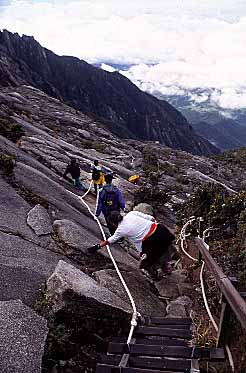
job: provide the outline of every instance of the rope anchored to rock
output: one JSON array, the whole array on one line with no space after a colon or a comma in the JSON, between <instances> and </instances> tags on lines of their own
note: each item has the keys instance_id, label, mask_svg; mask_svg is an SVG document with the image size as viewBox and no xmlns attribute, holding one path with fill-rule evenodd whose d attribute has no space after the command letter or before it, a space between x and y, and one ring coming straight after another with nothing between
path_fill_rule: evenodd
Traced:
<instances>
[{"instance_id":1,"label":"rope anchored to rock","mask_svg":"<svg viewBox=\"0 0 246 373\"><path fill-rule=\"evenodd\" d=\"M127 341L128 347L130 343L133 335L134 330L137 325L137 321L140 316L141 316L139 312L137 310L136 305L129 289L122 275L114 258L110 249L109 245L106 245L106 247L107 251L116 271L119 278L127 294L131 304L133 312L132 314L131 325ZM90 183L88 190L85 192L83 196L79 196L70 191L67 191L72 194L81 200L81 201L87 209L93 218L97 223L101 232L103 238L106 242L106 236L101 223L97 217L94 214L89 206L84 200L86 196L90 191L93 183L93 179Z\"/></svg>"}]
</instances>

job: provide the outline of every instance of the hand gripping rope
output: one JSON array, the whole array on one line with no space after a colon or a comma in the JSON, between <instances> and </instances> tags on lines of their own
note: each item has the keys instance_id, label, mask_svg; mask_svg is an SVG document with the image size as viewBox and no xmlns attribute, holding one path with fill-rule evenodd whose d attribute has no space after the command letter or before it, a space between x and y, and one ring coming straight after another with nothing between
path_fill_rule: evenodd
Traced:
<instances>
[{"instance_id":1,"label":"hand gripping rope","mask_svg":"<svg viewBox=\"0 0 246 373\"><path fill-rule=\"evenodd\" d=\"M191 234L187 234L186 231L187 227L193 223L196 219L195 217L191 217L184 225L181 230L179 238L177 242L180 241L180 245L182 250L187 257L192 260L198 263L197 259L192 257L185 249L187 249L188 245L186 241L186 238ZM200 280L203 299L206 310L216 332L218 332L218 326L215 321L209 307L205 291L204 281L203 279L203 275L205 264L204 260L203 262L202 260L202 265L200 273ZM231 366L232 372L235 372L234 362L232 356L231 352L228 345L225 345L225 349L226 349L229 361ZM208 238L207 233L212 230L216 230L212 228L208 228L203 232L203 236L202 239L203 243L209 252L209 245L205 242L205 238Z\"/></svg>"},{"instance_id":2,"label":"hand gripping rope","mask_svg":"<svg viewBox=\"0 0 246 373\"><path fill-rule=\"evenodd\" d=\"M110 258L113 264L122 284L130 300L133 311L130 330L127 341L128 346L130 344L134 330L137 325L137 320L140 315L137 311L135 303L133 298L120 271L114 258L111 252L109 245L105 245L108 252ZM78 198L79 198L88 210L91 215L97 223L100 229L103 238L106 242L106 237L103 229L101 224L99 220L94 214L91 210L87 203L84 200L84 199L88 193L89 193L93 183L93 181L91 181L88 189L83 196L79 196L70 191L67 191Z\"/></svg>"}]
</instances>

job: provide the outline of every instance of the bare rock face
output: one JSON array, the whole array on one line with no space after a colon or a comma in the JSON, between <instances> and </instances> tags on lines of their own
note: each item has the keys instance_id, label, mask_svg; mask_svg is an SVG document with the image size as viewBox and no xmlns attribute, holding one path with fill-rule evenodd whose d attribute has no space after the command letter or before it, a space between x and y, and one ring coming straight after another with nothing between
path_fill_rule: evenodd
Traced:
<instances>
[{"instance_id":1,"label":"bare rock face","mask_svg":"<svg viewBox=\"0 0 246 373\"><path fill-rule=\"evenodd\" d=\"M164 317L165 313L165 307L163 303L159 300L157 295L154 294L150 284L142 275L135 272L124 272L123 276L130 291L136 304L137 310L143 315L151 315L155 316ZM121 298L121 299L130 304L130 301L122 284L115 270L102 270L95 273L95 277L99 284L107 288Z\"/></svg>"},{"instance_id":2,"label":"bare rock face","mask_svg":"<svg viewBox=\"0 0 246 373\"><path fill-rule=\"evenodd\" d=\"M79 132L80 136L86 139L91 139L91 135L89 131L81 129L78 129L78 134Z\"/></svg>"},{"instance_id":3,"label":"bare rock face","mask_svg":"<svg viewBox=\"0 0 246 373\"><path fill-rule=\"evenodd\" d=\"M86 253L88 247L93 246L95 243L95 237L87 231L78 226L77 224L72 221L67 219L62 219L64 220L56 220L53 225L56 232L57 232L59 239L71 247L75 249L80 250L85 253Z\"/></svg>"},{"instance_id":4,"label":"bare rock face","mask_svg":"<svg viewBox=\"0 0 246 373\"><path fill-rule=\"evenodd\" d=\"M0 302L0 324L1 332L0 355L0 371L6 373L37 373L41 372L41 365L44 345L48 331L46 320L38 315L31 309L23 304L20 300L13 300L9 301L4 301Z\"/></svg>"},{"instance_id":5,"label":"bare rock face","mask_svg":"<svg viewBox=\"0 0 246 373\"><path fill-rule=\"evenodd\" d=\"M170 299L174 299L188 291L192 288L192 285L188 283L187 278L183 272L178 270L173 272L168 276L164 277L161 281L155 283L155 285L161 297Z\"/></svg>"},{"instance_id":6,"label":"bare rock face","mask_svg":"<svg viewBox=\"0 0 246 373\"><path fill-rule=\"evenodd\" d=\"M53 230L48 212L47 211L44 207L39 204L33 208L29 211L27 219L27 223L35 232L38 236L50 234L54 231Z\"/></svg>"},{"instance_id":7,"label":"bare rock face","mask_svg":"<svg viewBox=\"0 0 246 373\"><path fill-rule=\"evenodd\" d=\"M144 203L139 203L138 205L134 207L134 210L137 211L150 215L153 215L153 208L150 204Z\"/></svg>"},{"instance_id":8,"label":"bare rock face","mask_svg":"<svg viewBox=\"0 0 246 373\"><path fill-rule=\"evenodd\" d=\"M219 151L210 143L197 135L182 114L164 100L160 100L143 92L125 77L117 72L111 73L102 70L74 57L58 56L43 47L31 37L25 36L21 37L4 30L0 34L0 58L8 63L1 64L0 69L1 85L6 86L19 86L23 84L31 85L54 97L62 99L75 108L85 113L92 113L98 117L106 119L108 128L118 135L124 138L128 137L154 141L158 141L168 146L189 151L195 154L214 154ZM20 99L15 97L10 97L15 105L19 105ZM63 120L71 122L69 118L63 118L58 115Z\"/></svg>"},{"instance_id":9,"label":"bare rock face","mask_svg":"<svg viewBox=\"0 0 246 373\"><path fill-rule=\"evenodd\" d=\"M64 305L66 296L66 292L73 293L83 300L91 300L99 304L101 304L122 310L126 312L132 311L130 306L125 302L105 287L99 286L97 282L83 272L71 265L61 260L60 260L54 272L48 280L47 283L47 294L53 305L54 310L60 310Z\"/></svg>"},{"instance_id":10,"label":"bare rock face","mask_svg":"<svg viewBox=\"0 0 246 373\"><path fill-rule=\"evenodd\" d=\"M188 296L180 296L174 301L170 302L170 303L167 307L167 317L172 318L184 318L189 317L190 314L192 301L191 300Z\"/></svg>"}]
</instances>

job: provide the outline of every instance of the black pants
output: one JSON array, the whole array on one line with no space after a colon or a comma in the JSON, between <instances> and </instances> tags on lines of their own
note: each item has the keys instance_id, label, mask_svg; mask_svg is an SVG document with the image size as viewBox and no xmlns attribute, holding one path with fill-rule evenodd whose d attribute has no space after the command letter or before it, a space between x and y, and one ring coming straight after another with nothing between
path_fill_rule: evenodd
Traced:
<instances>
[{"instance_id":1,"label":"black pants","mask_svg":"<svg viewBox=\"0 0 246 373\"><path fill-rule=\"evenodd\" d=\"M100 190L101 187L102 189L102 184L98 184L94 183L94 189L96 194L97 192L98 186Z\"/></svg>"},{"instance_id":2,"label":"black pants","mask_svg":"<svg viewBox=\"0 0 246 373\"><path fill-rule=\"evenodd\" d=\"M107 225L108 229L109 229L110 235L113 235L115 232L117 228L117 227L111 224L108 219L107 216L104 215Z\"/></svg>"},{"instance_id":3,"label":"black pants","mask_svg":"<svg viewBox=\"0 0 246 373\"><path fill-rule=\"evenodd\" d=\"M155 232L148 238L142 243L142 254L146 254L147 258L142 261L139 268L148 269L154 265L158 264L162 265L164 262L169 260L169 248L171 244L175 237L173 235L164 225L158 224Z\"/></svg>"}]
</instances>

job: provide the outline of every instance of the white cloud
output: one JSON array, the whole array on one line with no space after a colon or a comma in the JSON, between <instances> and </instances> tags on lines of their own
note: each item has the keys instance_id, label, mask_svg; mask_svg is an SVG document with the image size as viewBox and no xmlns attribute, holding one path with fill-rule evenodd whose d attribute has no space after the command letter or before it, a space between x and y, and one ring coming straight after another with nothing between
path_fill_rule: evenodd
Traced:
<instances>
[{"instance_id":1,"label":"white cloud","mask_svg":"<svg viewBox=\"0 0 246 373\"><path fill-rule=\"evenodd\" d=\"M245 68L246 64L246 0L133 0L117 1L119 0L10 0L8 7L1 8L0 17L0 24L2 28L6 28L12 31L32 35L44 46L59 54L72 55L79 57L93 63L101 62L140 65L133 67L125 74L143 89L153 92L158 90L164 94L182 94L186 90L201 88L207 89L213 88L219 95L214 102L225 107L245 105L244 95L246 84ZM152 63L156 66L147 66Z\"/></svg>"}]
</instances>

